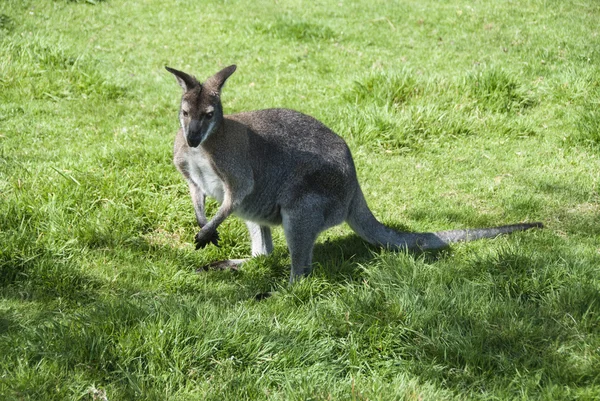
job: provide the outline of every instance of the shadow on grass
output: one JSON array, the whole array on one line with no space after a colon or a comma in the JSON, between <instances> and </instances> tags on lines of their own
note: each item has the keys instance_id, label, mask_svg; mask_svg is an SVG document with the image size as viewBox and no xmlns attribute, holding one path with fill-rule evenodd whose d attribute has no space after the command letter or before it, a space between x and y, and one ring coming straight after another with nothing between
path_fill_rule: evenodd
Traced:
<instances>
[{"instance_id":1,"label":"shadow on grass","mask_svg":"<svg viewBox=\"0 0 600 401\"><path fill-rule=\"evenodd\" d=\"M487 380L490 376L510 382L518 372L530 372L538 385L588 386L597 381L598 358L589 357L587 349L598 345L598 338L593 334L598 328L597 318L600 314L600 294L594 280L590 278L591 269L575 254L527 256L517 249L479 258L471 267L480 277L465 277L466 282L484 284L490 297L483 297L479 304L451 301L451 297L460 297L462 288L470 288L469 284L449 285L448 306L441 303L438 318L427 322L421 332L433 334L413 349L418 360L417 373L455 388L474 385ZM445 369L439 370L432 367L436 361L443 361ZM452 282L462 282L461 273L452 276Z\"/></svg>"},{"instance_id":2,"label":"shadow on grass","mask_svg":"<svg viewBox=\"0 0 600 401\"><path fill-rule=\"evenodd\" d=\"M196 252L191 252L187 249L178 249L168 246L154 246L140 236L135 241L131 241L127 244L133 251L153 255L150 259L159 260L189 273L196 272L197 280L189 280L175 290L182 293L193 293L204 288L207 280L215 283L236 284L223 293L224 288L215 287L213 291L219 291L220 296L226 296L230 301L253 297L257 292L262 300L262 293L287 286L290 272L289 252L286 246L277 246L271 255L252 258L238 269L205 269L206 265L219 260L200 262ZM325 232L325 239L317 242L314 246L312 275L320 275L337 284L359 280L362 276L360 265L373 260L382 248L369 244L353 233L342 236L329 237ZM449 255L446 248L438 251L418 252L411 253L416 258L422 258L430 264ZM385 224L396 231L410 232L405 226L394 224ZM232 257L237 258L250 257L241 253Z\"/></svg>"},{"instance_id":3,"label":"shadow on grass","mask_svg":"<svg viewBox=\"0 0 600 401\"><path fill-rule=\"evenodd\" d=\"M63 301L84 304L91 301L95 298L102 283L98 278L84 272L77 267L76 263L68 259L59 258L51 251L43 249L40 253L36 253L24 260L18 260L10 259L2 261L1 291L4 298L14 298L19 300L48 301L59 298Z\"/></svg>"},{"instance_id":4,"label":"shadow on grass","mask_svg":"<svg viewBox=\"0 0 600 401\"><path fill-rule=\"evenodd\" d=\"M322 282L344 285L339 291L328 285L319 299L307 290L311 312L312 337L306 335L305 327L291 324L286 332L273 332L250 314L239 317L240 301L252 300L257 294L287 285L287 249L278 246L273 255L252 261L239 271L195 273L200 258L190 250L149 244L142 237L128 242L113 256L124 262L138 259L132 270L153 267L163 276L140 280L138 291L115 297L101 290L102 285L70 264L54 270L45 257L29 268L41 277L34 280L39 301L68 296L75 302L80 295L91 298L74 313L57 313L55 304L22 324L17 313L0 314L0 333L9 335L15 343L28 345L23 357L31 368L46 359L55 360L68 373L80 372L102 384L129 376L148 387L153 368L168 360L190 369L172 379L179 384L187 383L192 369L218 373L220 368L213 360L243 360L245 365L231 369L247 373L266 363L259 352L266 342L292 360L286 367L321 362L323 355L312 344L322 336L335 345L327 356L353 354L364 367L392 366L391 372L409 369L423 379L457 391L484 383L493 375L495 384L510 386L516 372L529 372L542 384L583 386L595 383L598 362L588 355L594 344L581 345L581 336L591 336L599 329L596 318L600 313L600 297L594 282L594 270L574 252L559 248L543 253L513 248L489 252L454 267L444 253L422 257L388 255L391 264L376 281L369 275L369 287L362 283L367 273L360 265L369 264L369 270L381 271L382 256L353 233L319 242L315 248L316 278L308 283L312 290ZM292 295L282 294L288 309L279 310L276 302L267 314L302 316L307 310L291 307L299 292L292 289ZM349 362L340 357L332 362L341 377L355 371ZM487 305L467 294L489 294ZM227 331L227 319L243 328ZM39 288L44 282L57 287L48 291ZM384 296L382 288L391 284L397 286ZM143 288L153 280L160 285ZM40 273L43 267L49 269L46 277ZM539 249L548 244L539 239ZM132 391L124 383L122 392ZM290 351L288 343L299 349ZM335 309L341 303L346 310Z\"/></svg>"},{"instance_id":5,"label":"shadow on grass","mask_svg":"<svg viewBox=\"0 0 600 401\"><path fill-rule=\"evenodd\" d=\"M362 355L376 354L377 363L401 364L426 381L431 381L453 390L492 391L478 386L482 383L494 383L511 393L519 388L536 393L543 386L588 386L596 383L599 359L589 353L599 344L600 294L597 282L598 255L583 255L574 250L555 245L550 248L547 236L532 239L533 245L495 247L459 261L444 258L434 265L423 259L410 256L380 255L365 273L366 287L345 301L354 330L338 316L339 324L327 323L342 329L337 335L344 338L351 335L360 346L355 352ZM380 331L378 344L388 344L373 349L372 333L375 328ZM519 372L528 372L528 378L522 378Z\"/></svg>"}]
</instances>

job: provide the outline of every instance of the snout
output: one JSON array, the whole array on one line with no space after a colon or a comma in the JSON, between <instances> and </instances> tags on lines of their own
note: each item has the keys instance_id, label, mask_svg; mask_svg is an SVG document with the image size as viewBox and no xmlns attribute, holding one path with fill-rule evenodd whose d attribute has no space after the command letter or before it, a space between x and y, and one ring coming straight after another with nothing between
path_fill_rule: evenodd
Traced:
<instances>
[{"instance_id":1,"label":"snout","mask_svg":"<svg viewBox=\"0 0 600 401\"><path fill-rule=\"evenodd\" d=\"M197 147L202 141L202 128L200 120L191 120L188 129L186 137L187 142L190 147Z\"/></svg>"}]
</instances>

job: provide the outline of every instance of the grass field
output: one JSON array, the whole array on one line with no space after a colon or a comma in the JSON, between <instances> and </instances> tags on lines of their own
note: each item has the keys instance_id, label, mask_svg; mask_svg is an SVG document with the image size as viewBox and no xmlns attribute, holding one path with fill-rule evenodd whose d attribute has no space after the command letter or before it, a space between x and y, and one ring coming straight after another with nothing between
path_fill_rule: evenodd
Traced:
<instances>
[{"instance_id":1,"label":"grass field","mask_svg":"<svg viewBox=\"0 0 600 401\"><path fill-rule=\"evenodd\" d=\"M595 400L600 398L600 5L596 0L398 1L153 0L131 1L3 0L0 4L0 400L504 400L508 399ZM346 139L353 151L360 181L373 212L385 223L399 229L425 231L543 221L546 229L454 246L439 255L412 256L368 247L344 225L321 234L316 248L314 274L291 287L287 285L289 258L281 229L274 230L275 254L251 261L239 271L195 272L198 267L223 258L247 256L251 249L243 221L231 217L220 227L221 245L194 252L195 219L187 187L171 162L180 90L165 64L205 78L231 63L239 66L222 93L226 112L285 106L316 116ZM274 295L260 301L255 296L268 290Z\"/></svg>"}]
</instances>

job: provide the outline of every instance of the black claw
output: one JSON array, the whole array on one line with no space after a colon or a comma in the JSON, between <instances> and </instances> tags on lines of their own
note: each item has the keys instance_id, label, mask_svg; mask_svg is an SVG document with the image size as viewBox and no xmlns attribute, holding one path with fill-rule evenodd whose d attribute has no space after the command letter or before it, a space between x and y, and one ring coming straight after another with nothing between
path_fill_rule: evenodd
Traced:
<instances>
[{"instance_id":1,"label":"black claw","mask_svg":"<svg viewBox=\"0 0 600 401\"><path fill-rule=\"evenodd\" d=\"M210 239L210 242L216 246L216 247L220 247L219 243L220 239L220 237L217 231L215 231L213 235Z\"/></svg>"},{"instance_id":2,"label":"black claw","mask_svg":"<svg viewBox=\"0 0 600 401\"><path fill-rule=\"evenodd\" d=\"M198 238L198 236L196 236L195 241L195 249L198 250L205 247L207 244L203 241Z\"/></svg>"}]
</instances>

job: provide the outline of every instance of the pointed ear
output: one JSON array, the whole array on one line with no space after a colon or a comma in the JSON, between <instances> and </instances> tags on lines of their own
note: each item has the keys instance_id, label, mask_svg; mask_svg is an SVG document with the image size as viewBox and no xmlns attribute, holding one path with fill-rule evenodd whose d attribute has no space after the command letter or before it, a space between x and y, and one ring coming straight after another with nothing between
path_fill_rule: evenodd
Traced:
<instances>
[{"instance_id":1,"label":"pointed ear","mask_svg":"<svg viewBox=\"0 0 600 401\"><path fill-rule=\"evenodd\" d=\"M233 73L237 69L236 65L230 65L217 73L210 79L217 87L219 91L220 91L223 86L225 82Z\"/></svg>"},{"instance_id":2,"label":"pointed ear","mask_svg":"<svg viewBox=\"0 0 600 401\"><path fill-rule=\"evenodd\" d=\"M178 70L165 66L166 70L176 76L177 81L184 91L186 92L197 86L201 84L196 80L196 78L190 75Z\"/></svg>"}]
</instances>

